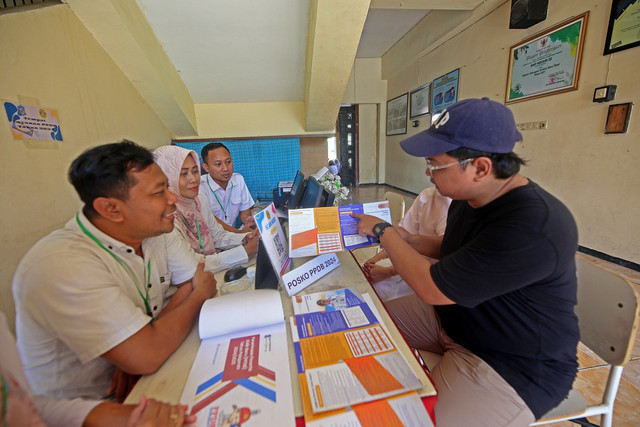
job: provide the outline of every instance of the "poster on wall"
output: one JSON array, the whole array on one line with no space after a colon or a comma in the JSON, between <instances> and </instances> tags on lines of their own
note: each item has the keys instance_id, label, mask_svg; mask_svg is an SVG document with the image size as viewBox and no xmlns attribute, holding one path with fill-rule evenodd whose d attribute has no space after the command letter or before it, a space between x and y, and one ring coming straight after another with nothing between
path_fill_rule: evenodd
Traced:
<instances>
[{"instance_id":1,"label":"poster on wall","mask_svg":"<svg viewBox=\"0 0 640 427\"><path fill-rule=\"evenodd\" d=\"M610 54L616 52L640 45L640 0L613 0L605 44L604 55Z\"/></svg>"},{"instance_id":2,"label":"poster on wall","mask_svg":"<svg viewBox=\"0 0 640 427\"><path fill-rule=\"evenodd\" d=\"M14 139L23 140L40 140L63 141L61 133L56 110L34 106L30 106L8 102L4 102L5 111Z\"/></svg>"},{"instance_id":3,"label":"poster on wall","mask_svg":"<svg viewBox=\"0 0 640 427\"><path fill-rule=\"evenodd\" d=\"M407 130L407 118L408 94L406 93L397 97L387 101L387 118L386 135L388 136L393 135L406 134Z\"/></svg>"},{"instance_id":4,"label":"poster on wall","mask_svg":"<svg viewBox=\"0 0 640 427\"><path fill-rule=\"evenodd\" d=\"M429 113L430 101L430 88L431 84L430 83L416 89L410 93L410 119L412 119L423 116Z\"/></svg>"},{"instance_id":5,"label":"poster on wall","mask_svg":"<svg viewBox=\"0 0 640 427\"><path fill-rule=\"evenodd\" d=\"M442 112L445 109L457 102L458 96L459 68L433 81L432 98L432 105L431 124L435 122Z\"/></svg>"},{"instance_id":6,"label":"poster on wall","mask_svg":"<svg viewBox=\"0 0 640 427\"><path fill-rule=\"evenodd\" d=\"M518 44L511 47L508 72L505 103L511 103L574 90L578 90L578 82L587 23L589 12L570 19L531 37Z\"/></svg>"}]
</instances>

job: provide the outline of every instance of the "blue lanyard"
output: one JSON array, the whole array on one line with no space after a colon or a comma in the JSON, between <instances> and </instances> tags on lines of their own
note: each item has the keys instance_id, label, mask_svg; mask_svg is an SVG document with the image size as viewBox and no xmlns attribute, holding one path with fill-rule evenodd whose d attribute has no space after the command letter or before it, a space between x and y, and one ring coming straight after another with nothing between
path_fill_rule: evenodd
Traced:
<instances>
[{"instance_id":1,"label":"blue lanyard","mask_svg":"<svg viewBox=\"0 0 640 427\"><path fill-rule=\"evenodd\" d=\"M140 296L143 300L148 315L153 317L149 302L149 296L148 287L145 288L146 296L140 291L139 281L138 281L136 276L128 264L124 263L118 256L107 248L88 230L84 226L79 219L79 215L77 212L76 217L77 223L82 231L96 243L100 247L112 256L131 278ZM150 258L147 267L147 283L150 284Z\"/></svg>"}]
</instances>

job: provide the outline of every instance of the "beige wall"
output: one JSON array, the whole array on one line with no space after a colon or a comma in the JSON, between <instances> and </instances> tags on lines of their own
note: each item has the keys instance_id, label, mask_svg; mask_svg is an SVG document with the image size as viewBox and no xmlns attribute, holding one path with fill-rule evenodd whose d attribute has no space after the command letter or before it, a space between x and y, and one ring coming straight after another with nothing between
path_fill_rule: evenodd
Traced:
<instances>
[{"instance_id":1,"label":"beige wall","mask_svg":"<svg viewBox=\"0 0 640 427\"><path fill-rule=\"evenodd\" d=\"M306 177L315 173L323 167L328 167L328 150L327 137L301 137L300 142L301 170ZM294 177L289 178L293 179Z\"/></svg>"},{"instance_id":2,"label":"beige wall","mask_svg":"<svg viewBox=\"0 0 640 427\"><path fill-rule=\"evenodd\" d=\"M12 325L14 316L10 284L18 262L33 243L54 229L61 227L81 205L66 176L68 166L75 157L90 146L128 138L150 147L154 147L169 143L171 136L166 128L120 71L66 5L57 5L12 13L0 14L0 23L5 39L0 46L0 55L3 65L0 69L0 96L1 100L41 106L57 110L64 142L22 141L13 139L4 113L0 127L0 189L4 211L0 218L0 310L5 311Z\"/></svg>"},{"instance_id":3,"label":"beige wall","mask_svg":"<svg viewBox=\"0 0 640 427\"><path fill-rule=\"evenodd\" d=\"M388 99L415 88L460 67L459 99L487 96L500 102L504 102L509 47L569 17L590 11L578 90L510 105L517 122L548 121L548 129L523 132L524 142L517 144L515 151L530 162L522 172L565 202L574 214L579 227L580 245L640 264L639 228L640 148L639 143L640 121L637 112L633 113L627 134L604 135L603 131L609 104L592 103L594 87L615 83L618 87L615 102L637 102L640 98L640 79L636 76L640 65L640 48L634 48L607 56L602 55L611 4L610 0L592 0L578 1L550 0L547 21L524 30L508 30L510 2L506 2L483 19L424 55L399 68L397 63L383 68L402 69L388 80ZM421 119L419 128L408 128L408 135L387 137L386 161L387 165L386 183L418 193L425 185L424 160L406 155L398 146L399 141L427 128L429 119Z\"/></svg>"},{"instance_id":4,"label":"beige wall","mask_svg":"<svg viewBox=\"0 0 640 427\"><path fill-rule=\"evenodd\" d=\"M374 183L378 183L377 164L378 132L378 104L361 104L358 105L358 184Z\"/></svg>"},{"instance_id":5,"label":"beige wall","mask_svg":"<svg viewBox=\"0 0 640 427\"><path fill-rule=\"evenodd\" d=\"M385 183L385 156L386 144L385 133L387 81L381 79L381 58L356 58L343 99L342 104L360 104L359 121L359 183ZM373 114L374 106L377 111Z\"/></svg>"},{"instance_id":6,"label":"beige wall","mask_svg":"<svg viewBox=\"0 0 640 427\"><path fill-rule=\"evenodd\" d=\"M271 103L238 103L216 104L196 104L195 109L198 126L198 138L214 138L255 137L281 135L297 135L312 134L305 131L304 126L304 102L273 102Z\"/></svg>"}]
</instances>

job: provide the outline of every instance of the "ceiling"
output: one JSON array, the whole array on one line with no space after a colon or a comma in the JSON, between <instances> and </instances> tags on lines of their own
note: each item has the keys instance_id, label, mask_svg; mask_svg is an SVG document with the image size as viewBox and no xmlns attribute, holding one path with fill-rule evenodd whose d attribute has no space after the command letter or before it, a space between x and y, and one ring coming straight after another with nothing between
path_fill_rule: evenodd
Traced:
<instances>
[{"instance_id":1,"label":"ceiling","mask_svg":"<svg viewBox=\"0 0 640 427\"><path fill-rule=\"evenodd\" d=\"M310 0L209 0L137 0L147 20L181 77L195 103L277 102L288 101L303 101L305 85L305 62L309 21ZM422 9L370 9L365 22L356 57L379 58L430 11Z\"/></svg>"},{"instance_id":2,"label":"ceiling","mask_svg":"<svg viewBox=\"0 0 640 427\"><path fill-rule=\"evenodd\" d=\"M208 136L212 134L235 135L251 131L242 129L248 115L253 114L255 128L266 133L276 123L286 120L289 127L280 126L272 132L290 134L325 133L333 128L356 58L381 58L381 73L389 74L386 62L401 70L408 58L417 58L429 44L442 39L476 15L481 16L484 9L506 0L170 0L59 0L67 4L175 136ZM419 36L403 37L415 27L420 27Z\"/></svg>"}]
</instances>

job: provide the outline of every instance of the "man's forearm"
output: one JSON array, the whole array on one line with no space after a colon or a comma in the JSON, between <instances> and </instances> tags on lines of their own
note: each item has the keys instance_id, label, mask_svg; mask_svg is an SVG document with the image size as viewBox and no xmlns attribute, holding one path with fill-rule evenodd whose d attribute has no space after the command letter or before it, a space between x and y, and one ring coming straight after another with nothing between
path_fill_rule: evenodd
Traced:
<instances>
[{"instance_id":1,"label":"man's forearm","mask_svg":"<svg viewBox=\"0 0 640 427\"><path fill-rule=\"evenodd\" d=\"M424 236L416 234L411 234L405 239L410 246L414 249L421 254L429 257L435 259L440 259L440 251L442 240L442 236L438 236L434 237L430 236Z\"/></svg>"},{"instance_id":2,"label":"man's forearm","mask_svg":"<svg viewBox=\"0 0 640 427\"><path fill-rule=\"evenodd\" d=\"M430 272L431 263L417 251L413 249L409 243L404 240L394 227L388 228L380 239L391 262L396 273L400 275L406 282L422 300L430 304L450 304L454 302L442 294L433 281Z\"/></svg>"},{"instance_id":3,"label":"man's forearm","mask_svg":"<svg viewBox=\"0 0 640 427\"><path fill-rule=\"evenodd\" d=\"M121 426L125 426L129 417L136 405L123 405L105 401L92 409L85 419L82 425L84 427L100 427Z\"/></svg>"},{"instance_id":4,"label":"man's forearm","mask_svg":"<svg viewBox=\"0 0 640 427\"><path fill-rule=\"evenodd\" d=\"M167 306L159 313L158 318L168 313L172 310L179 306L189 295L193 289L192 287L191 280L178 286L177 289L171 297Z\"/></svg>"},{"instance_id":5,"label":"man's forearm","mask_svg":"<svg viewBox=\"0 0 640 427\"><path fill-rule=\"evenodd\" d=\"M224 230L229 232L236 233L246 233L243 231L241 231L227 224L223 221L220 218L216 217L216 221L221 225Z\"/></svg>"},{"instance_id":6,"label":"man's forearm","mask_svg":"<svg viewBox=\"0 0 640 427\"><path fill-rule=\"evenodd\" d=\"M103 357L113 363L127 373L142 375L154 373L166 360L172 354L176 351L190 331L198 316L202 305L207 298L206 293L196 288L178 305L165 314L158 317L156 321L150 323L120 344L103 354Z\"/></svg>"}]
</instances>

